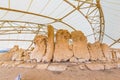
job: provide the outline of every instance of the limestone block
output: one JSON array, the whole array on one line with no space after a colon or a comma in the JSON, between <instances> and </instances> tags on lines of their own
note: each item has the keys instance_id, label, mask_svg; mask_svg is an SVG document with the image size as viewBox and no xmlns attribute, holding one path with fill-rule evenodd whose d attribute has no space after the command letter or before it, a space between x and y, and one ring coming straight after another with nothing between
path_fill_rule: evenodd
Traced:
<instances>
[{"instance_id":1,"label":"limestone block","mask_svg":"<svg viewBox=\"0 0 120 80\"><path fill-rule=\"evenodd\" d=\"M84 34L80 31L74 31L71 33L71 37L73 41L73 52L75 57L79 59L83 59L81 60L85 59L83 60L89 60L90 57L87 46L87 39Z\"/></svg>"},{"instance_id":2,"label":"limestone block","mask_svg":"<svg viewBox=\"0 0 120 80\"><path fill-rule=\"evenodd\" d=\"M50 64L47 69L47 70L54 71L65 71L67 68L67 66L62 64Z\"/></svg>"},{"instance_id":3,"label":"limestone block","mask_svg":"<svg viewBox=\"0 0 120 80\"><path fill-rule=\"evenodd\" d=\"M47 68L49 64L45 63L40 63L42 64L37 64L36 69L47 69Z\"/></svg>"},{"instance_id":4,"label":"limestone block","mask_svg":"<svg viewBox=\"0 0 120 80\"><path fill-rule=\"evenodd\" d=\"M105 57L102 51L101 44L99 41L96 42L92 44L90 43L89 42L88 47L90 54L90 59L93 60L105 60Z\"/></svg>"},{"instance_id":5,"label":"limestone block","mask_svg":"<svg viewBox=\"0 0 120 80\"><path fill-rule=\"evenodd\" d=\"M50 62L51 61L53 57L54 47L54 30L53 26L49 25L48 26L48 34L47 47L45 56L44 56L42 61L45 62Z\"/></svg>"},{"instance_id":6,"label":"limestone block","mask_svg":"<svg viewBox=\"0 0 120 80\"><path fill-rule=\"evenodd\" d=\"M47 37L42 35L37 35L34 40L35 46L34 50L32 51L30 55L30 59L34 59L38 61L36 62L40 62L41 61L43 56L45 55L46 49L46 43Z\"/></svg>"},{"instance_id":7,"label":"limestone block","mask_svg":"<svg viewBox=\"0 0 120 80\"><path fill-rule=\"evenodd\" d=\"M62 61L66 61L70 59L73 55L73 53L71 49L69 47L69 43L68 42L70 38L70 33L66 30L61 30L63 29L59 30L58 30L56 34L56 41L55 48L53 61L58 62Z\"/></svg>"},{"instance_id":8,"label":"limestone block","mask_svg":"<svg viewBox=\"0 0 120 80\"><path fill-rule=\"evenodd\" d=\"M86 66L88 69L93 70L104 70L104 64L100 63L87 63Z\"/></svg>"},{"instance_id":9,"label":"limestone block","mask_svg":"<svg viewBox=\"0 0 120 80\"><path fill-rule=\"evenodd\" d=\"M37 65L36 64L28 63L24 63L19 65L16 67L23 68L33 68Z\"/></svg>"},{"instance_id":10,"label":"limestone block","mask_svg":"<svg viewBox=\"0 0 120 80\"><path fill-rule=\"evenodd\" d=\"M103 53L107 61L111 61L112 59L112 52L111 54L110 49L108 45L104 43L101 45L101 46Z\"/></svg>"}]
</instances>

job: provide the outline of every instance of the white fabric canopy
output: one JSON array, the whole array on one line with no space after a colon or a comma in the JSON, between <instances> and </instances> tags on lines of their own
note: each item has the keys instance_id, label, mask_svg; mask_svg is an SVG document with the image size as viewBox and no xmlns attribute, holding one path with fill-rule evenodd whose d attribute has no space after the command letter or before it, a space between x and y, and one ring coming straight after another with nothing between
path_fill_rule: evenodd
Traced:
<instances>
[{"instance_id":1,"label":"white fabric canopy","mask_svg":"<svg viewBox=\"0 0 120 80\"><path fill-rule=\"evenodd\" d=\"M84 2L91 3L95 3L95 0L0 0L0 27L4 27L4 26L7 28L0 28L1 29L0 34L3 33L2 30L6 30L4 32L8 30L9 29L11 28L5 26L13 26L14 26L11 30L12 31L13 31L10 35L9 32L6 36L6 34L0 35L0 40L1 38L0 45L1 45L0 48L9 48L17 44L21 46L23 48L28 48L31 43L30 40L32 41L34 38L35 34L11 34L13 33L17 33L14 31L20 31L18 25L21 26L36 26L36 24L45 24L43 25L52 24L55 28L56 29L66 29L70 31L70 32L74 30L73 29L69 27L71 27L75 28L77 30L81 30L87 36L88 40L88 42L92 42L91 43L95 41L94 39L94 35L91 34L94 34L92 29L91 26L87 20L80 12L76 10L74 12L74 7ZM110 47L119 48L120 48L120 39L119 41L120 35L120 28L119 30L120 21L119 23L120 17L120 0L111 0L113 1L107 0L101 0L100 2L103 10L105 21L105 30L103 40L103 42L108 44L109 45L113 45ZM28 30L28 29L32 31L34 29L30 28L25 28L24 31ZM29 24L23 23L21 22L25 22L36 23L34 24ZM84 14L86 12L81 6L81 10ZM74 5L74 6L72 6L66 2L67 1ZM82 7L84 8L88 5L90 4L86 4ZM17 41L15 40L19 39L23 40L23 41ZM58 21L54 22L54 19L57 19ZM13 21L13 23L8 22L6 21ZM8 40L8 42L7 39L12 39L13 41ZM62 21L63 22L59 21L63 17ZM24 42L24 41L25 40L29 42ZM65 16L66 14L70 14L66 16ZM96 14L98 14L97 12ZM15 20L15 24L14 22ZM20 29L22 30L24 29ZM92 7L91 8L92 10ZM17 21L19 22L16 22ZM4 22L6 23L3 23Z\"/></svg>"}]
</instances>

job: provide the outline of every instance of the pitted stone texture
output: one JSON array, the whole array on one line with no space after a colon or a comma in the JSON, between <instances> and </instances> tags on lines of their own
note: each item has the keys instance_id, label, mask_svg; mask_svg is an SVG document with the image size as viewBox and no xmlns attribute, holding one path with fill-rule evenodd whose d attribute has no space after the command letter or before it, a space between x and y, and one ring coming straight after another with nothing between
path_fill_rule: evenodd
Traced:
<instances>
[{"instance_id":1,"label":"pitted stone texture","mask_svg":"<svg viewBox=\"0 0 120 80\"><path fill-rule=\"evenodd\" d=\"M56 41L55 48L53 61L55 62L66 61L70 59L73 55L73 53L71 49L69 48L70 46L69 47L69 42L68 42L70 38L70 33L66 30L61 30L63 29L59 30L58 30L56 34Z\"/></svg>"},{"instance_id":2,"label":"pitted stone texture","mask_svg":"<svg viewBox=\"0 0 120 80\"><path fill-rule=\"evenodd\" d=\"M50 64L47 69L47 70L54 71L65 71L67 69L67 65L63 64L56 64L52 63L54 64Z\"/></svg>"},{"instance_id":3,"label":"pitted stone texture","mask_svg":"<svg viewBox=\"0 0 120 80\"><path fill-rule=\"evenodd\" d=\"M89 70L104 70L104 64L100 63L87 63L86 66Z\"/></svg>"},{"instance_id":4,"label":"pitted stone texture","mask_svg":"<svg viewBox=\"0 0 120 80\"><path fill-rule=\"evenodd\" d=\"M107 61L111 61L112 59L112 52L111 54L110 49L108 45L104 43L104 44L101 45L102 50Z\"/></svg>"},{"instance_id":5,"label":"pitted stone texture","mask_svg":"<svg viewBox=\"0 0 120 80\"><path fill-rule=\"evenodd\" d=\"M44 56L42 61L45 62L50 62L52 60L54 51L54 28L50 25L48 25L48 34L47 47L45 56Z\"/></svg>"},{"instance_id":6,"label":"pitted stone texture","mask_svg":"<svg viewBox=\"0 0 120 80\"><path fill-rule=\"evenodd\" d=\"M97 41L98 42L92 43L94 44L89 43L88 46L90 54L90 59L93 60L105 60L105 57L102 51L101 44L101 43Z\"/></svg>"},{"instance_id":7,"label":"pitted stone texture","mask_svg":"<svg viewBox=\"0 0 120 80\"><path fill-rule=\"evenodd\" d=\"M41 61L43 56L45 55L46 49L46 40L47 40L46 36L41 35L37 35L34 40L35 46L34 50L32 51L30 55L30 59L34 59L38 61L36 62L40 62Z\"/></svg>"},{"instance_id":8,"label":"pitted stone texture","mask_svg":"<svg viewBox=\"0 0 120 80\"><path fill-rule=\"evenodd\" d=\"M42 64L37 64L36 67L36 69L47 69L47 68L49 64L47 63L40 63Z\"/></svg>"},{"instance_id":9,"label":"pitted stone texture","mask_svg":"<svg viewBox=\"0 0 120 80\"><path fill-rule=\"evenodd\" d=\"M80 31L74 31L71 33L71 37L73 41L73 52L75 57L79 59L81 59L85 61L85 60L89 60L90 58L90 57L87 46L87 39L85 35L83 35L85 34Z\"/></svg>"}]
</instances>

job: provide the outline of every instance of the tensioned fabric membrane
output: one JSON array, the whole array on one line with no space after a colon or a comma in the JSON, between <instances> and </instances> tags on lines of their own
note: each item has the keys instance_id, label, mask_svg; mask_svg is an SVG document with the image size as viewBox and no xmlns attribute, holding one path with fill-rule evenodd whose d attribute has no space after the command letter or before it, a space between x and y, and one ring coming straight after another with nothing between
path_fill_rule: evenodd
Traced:
<instances>
[{"instance_id":1,"label":"tensioned fabric membrane","mask_svg":"<svg viewBox=\"0 0 120 80\"><path fill-rule=\"evenodd\" d=\"M55 29L55 33L58 29L66 29L70 31L70 32L76 30L80 30L87 36L88 42L92 43L96 41L100 41L101 42L106 43L111 47L116 48L120 48L120 22L120 0L0 0L0 49L9 48L13 47L13 45L18 45L23 48L28 48L32 46L33 46L33 40L35 35L41 34L46 35L47 33L47 25L51 24L52 25L53 25Z\"/></svg>"}]
</instances>

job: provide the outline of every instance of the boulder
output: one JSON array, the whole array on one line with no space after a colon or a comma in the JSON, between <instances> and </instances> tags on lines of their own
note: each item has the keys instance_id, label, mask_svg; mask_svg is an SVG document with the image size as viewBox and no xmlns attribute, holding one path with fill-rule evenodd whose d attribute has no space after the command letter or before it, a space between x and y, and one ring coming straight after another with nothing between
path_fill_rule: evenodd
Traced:
<instances>
[{"instance_id":1,"label":"boulder","mask_svg":"<svg viewBox=\"0 0 120 80\"><path fill-rule=\"evenodd\" d=\"M54 28L50 25L48 25L48 34L47 47L45 56L44 56L42 61L45 62L50 62L51 61L53 57L54 47Z\"/></svg>"},{"instance_id":2,"label":"boulder","mask_svg":"<svg viewBox=\"0 0 120 80\"><path fill-rule=\"evenodd\" d=\"M71 33L71 37L73 41L73 52L75 57L79 59L80 59L80 62L82 60L83 61L91 59L90 58L90 57L87 46L87 39L84 34L80 31L74 31Z\"/></svg>"},{"instance_id":3,"label":"boulder","mask_svg":"<svg viewBox=\"0 0 120 80\"><path fill-rule=\"evenodd\" d=\"M104 64L100 63L86 63L86 67L90 70L104 70Z\"/></svg>"},{"instance_id":4,"label":"boulder","mask_svg":"<svg viewBox=\"0 0 120 80\"><path fill-rule=\"evenodd\" d=\"M102 51L101 44L99 41L96 42L92 44L90 43L89 42L88 47L90 54L90 60L105 60L105 57Z\"/></svg>"},{"instance_id":5,"label":"boulder","mask_svg":"<svg viewBox=\"0 0 120 80\"><path fill-rule=\"evenodd\" d=\"M41 61L43 56L45 55L46 49L46 45L47 37L42 35L37 35L34 40L35 46L34 50L30 53L30 59L34 60L32 59L34 59L38 62L40 62Z\"/></svg>"},{"instance_id":6,"label":"boulder","mask_svg":"<svg viewBox=\"0 0 120 80\"><path fill-rule=\"evenodd\" d=\"M68 61L73 55L73 53L71 49L70 50L69 42L68 42L70 38L70 34L67 30L63 30L61 29L57 31L56 35L56 39L55 48L53 61L56 62L64 61Z\"/></svg>"}]
</instances>

